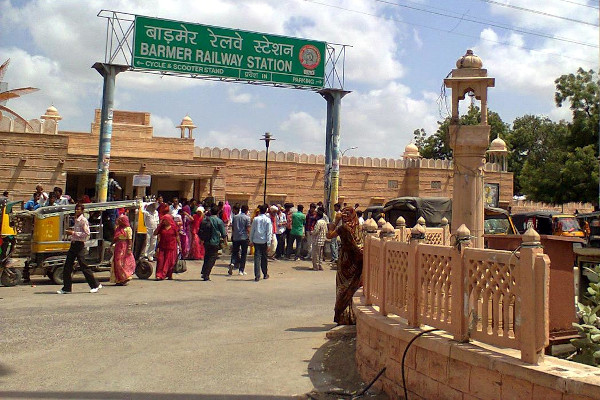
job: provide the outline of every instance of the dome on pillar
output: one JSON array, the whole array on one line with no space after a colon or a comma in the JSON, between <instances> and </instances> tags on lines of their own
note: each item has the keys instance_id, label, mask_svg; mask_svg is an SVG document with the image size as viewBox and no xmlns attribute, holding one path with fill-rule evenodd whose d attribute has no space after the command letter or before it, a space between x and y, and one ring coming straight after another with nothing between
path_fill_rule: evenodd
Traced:
<instances>
[{"instance_id":1,"label":"dome on pillar","mask_svg":"<svg viewBox=\"0 0 600 400\"><path fill-rule=\"evenodd\" d=\"M49 119L57 121L57 122L62 119L57 109L52 105L51 106L47 108L46 113L39 118L44 119Z\"/></svg>"},{"instance_id":2,"label":"dome on pillar","mask_svg":"<svg viewBox=\"0 0 600 400\"><path fill-rule=\"evenodd\" d=\"M456 65L458 69L468 68L475 69L481 69L483 64L481 58L475 55L472 50L469 49L462 57L457 60Z\"/></svg>"},{"instance_id":3,"label":"dome on pillar","mask_svg":"<svg viewBox=\"0 0 600 400\"><path fill-rule=\"evenodd\" d=\"M405 148L403 156L403 158L407 159L407 158L411 159L420 158L420 154L418 149L416 145L412 143L409 143Z\"/></svg>"},{"instance_id":4,"label":"dome on pillar","mask_svg":"<svg viewBox=\"0 0 600 400\"><path fill-rule=\"evenodd\" d=\"M196 128L190 116L188 115L186 115L182 120L180 124L180 125L177 126L177 128Z\"/></svg>"},{"instance_id":5,"label":"dome on pillar","mask_svg":"<svg viewBox=\"0 0 600 400\"><path fill-rule=\"evenodd\" d=\"M493 153L504 153L508 152L506 144L501 138L498 137L492 141L489 148L488 152Z\"/></svg>"}]
</instances>

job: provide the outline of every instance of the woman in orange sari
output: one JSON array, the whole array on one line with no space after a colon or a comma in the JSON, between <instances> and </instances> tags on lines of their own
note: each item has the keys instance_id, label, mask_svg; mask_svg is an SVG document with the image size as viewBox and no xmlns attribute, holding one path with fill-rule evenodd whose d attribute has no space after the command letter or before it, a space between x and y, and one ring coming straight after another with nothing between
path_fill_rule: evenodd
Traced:
<instances>
[{"instance_id":1,"label":"woman in orange sari","mask_svg":"<svg viewBox=\"0 0 600 400\"><path fill-rule=\"evenodd\" d=\"M127 216L123 214L118 217L116 221L116 227L113 239L114 249L113 262L111 268L111 277L110 282L120 286L127 285L128 281L132 279L132 276L135 271L136 265L135 259L132 252L132 230Z\"/></svg>"},{"instance_id":2,"label":"woman in orange sari","mask_svg":"<svg viewBox=\"0 0 600 400\"><path fill-rule=\"evenodd\" d=\"M356 322L352 307L352 298L357 289L362 285L363 245L358 218L353 207L345 207L341 212L341 219L342 223L338 226L336 221L330 224L327 237L331 239L339 236L341 241L341 245L339 257L339 267L336 276L336 297L334 322L340 325L354 325Z\"/></svg>"}]
</instances>

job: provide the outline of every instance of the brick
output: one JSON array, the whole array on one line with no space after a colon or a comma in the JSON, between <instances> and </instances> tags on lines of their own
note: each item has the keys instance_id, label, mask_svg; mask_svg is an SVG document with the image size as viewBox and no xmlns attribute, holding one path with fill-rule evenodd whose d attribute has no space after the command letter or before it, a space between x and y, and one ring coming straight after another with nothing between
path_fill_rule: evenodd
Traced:
<instances>
[{"instance_id":1,"label":"brick","mask_svg":"<svg viewBox=\"0 0 600 400\"><path fill-rule=\"evenodd\" d=\"M469 394L486 399L497 399L501 398L501 392L502 376L497 372L479 368L473 368L471 371L471 376L469 388Z\"/></svg>"},{"instance_id":2,"label":"brick","mask_svg":"<svg viewBox=\"0 0 600 400\"><path fill-rule=\"evenodd\" d=\"M421 373L425 375L429 375L429 366L430 352L422 348L418 347L416 349L416 370Z\"/></svg>"},{"instance_id":3,"label":"brick","mask_svg":"<svg viewBox=\"0 0 600 400\"><path fill-rule=\"evenodd\" d=\"M463 393L446 385L440 383L439 388L439 397L437 397L441 400L462 400L463 398Z\"/></svg>"},{"instance_id":4,"label":"brick","mask_svg":"<svg viewBox=\"0 0 600 400\"><path fill-rule=\"evenodd\" d=\"M464 393L470 393L471 366L461 361L449 359L448 365L448 369L447 382L449 386L460 391Z\"/></svg>"},{"instance_id":5,"label":"brick","mask_svg":"<svg viewBox=\"0 0 600 400\"><path fill-rule=\"evenodd\" d=\"M534 385L532 399L555 400L562 400L562 392L557 390L538 385Z\"/></svg>"},{"instance_id":6,"label":"brick","mask_svg":"<svg viewBox=\"0 0 600 400\"><path fill-rule=\"evenodd\" d=\"M527 400L532 399L533 393L533 383L520 379L505 375L502 375L501 398L503 400Z\"/></svg>"},{"instance_id":7,"label":"brick","mask_svg":"<svg viewBox=\"0 0 600 400\"><path fill-rule=\"evenodd\" d=\"M438 354L434 352L429 352L429 369L428 376L437 381L441 383L446 384L448 379L448 357Z\"/></svg>"}]
</instances>

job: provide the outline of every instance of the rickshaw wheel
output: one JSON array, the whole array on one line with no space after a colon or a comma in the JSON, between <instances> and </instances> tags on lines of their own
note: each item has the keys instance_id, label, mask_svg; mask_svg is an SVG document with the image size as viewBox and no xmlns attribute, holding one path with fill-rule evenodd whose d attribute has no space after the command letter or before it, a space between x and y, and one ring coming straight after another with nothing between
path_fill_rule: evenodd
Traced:
<instances>
[{"instance_id":1,"label":"rickshaw wheel","mask_svg":"<svg viewBox=\"0 0 600 400\"><path fill-rule=\"evenodd\" d=\"M147 279L151 276L153 272L153 268L151 264L148 260L142 259L137 262L135 273L136 275L139 279Z\"/></svg>"},{"instance_id":2,"label":"rickshaw wheel","mask_svg":"<svg viewBox=\"0 0 600 400\"><path fill-rule=\"evenodd\" d=\"M58 285L64 285L63 276L64 267L62 266L57 266L53 271L51 277L50 277L53 282Z\"/></svg>"},{"instance_id":3,"label":"rickshaw wheel","mask_svg":"<svg viewBox=\"0 0 600 400\"><path fill-rule=\"evenodd\" d=\"M8 287L17 285L22 283L22 270L18 268L8 268L3 271L0 277L0 281L4 286Z\"/></svg>"}]
</instances>

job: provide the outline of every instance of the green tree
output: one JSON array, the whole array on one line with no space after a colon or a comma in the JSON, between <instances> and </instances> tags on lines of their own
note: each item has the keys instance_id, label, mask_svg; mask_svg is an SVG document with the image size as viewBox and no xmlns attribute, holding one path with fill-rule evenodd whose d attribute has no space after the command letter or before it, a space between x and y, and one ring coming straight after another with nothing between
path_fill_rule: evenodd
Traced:
<instances>
[{"instance_id":1,"label":"green tree","mask_svg":"<svg viewBox=\"0 0 600 400\"><path fill-rule=\"evenodd\" d=\"M428 136L423 128L414 131L415 143L422 157L433 159L448 159L452 158L452 150L449 144L449 130L451 117L447 117L442 121L438 121L438 130L433 134ZM499 136L504 138L509 131L509 125L504 123L498 113L488 110L488 123L491 127L490 141ZM481 121L481 115L480 108L471 104L466 114L460 116L459 121L459 125L478 125Z\"/></svg>"},{"instance_id":2,"label":"green tree","mask_svg":"<svg viewBox=\"0 0 600 400\"><path fill-rule=\"evenodd\" d=\"M514 120L512 128L504 138L509 149L508 162L508 170L514 173L514 194L531 194L530 189L524 190L522 182L523 168L527 160L530 161L527 173L539 170L543 173L544 164L548 161L549 156L549 152L555 151L564 147L564 141L568 134L568 127L565 122L555 123L546 117L530 115L525 115Z\"/></svg>"},{"instance_id":3,"label":"green tree","mask_svg":"<svg viewBox=\"0 0 600 400\"><path fill-rule=\"evenodd\" d=\"M569 125L569 139L566 144L571 150L593 144L597 154L598 132L598 128L599 82L598 77L593 70L586 71L581 68L579 68L576 74L563 75L555 80L556 87L555 98L556 105L559 107L568 102L572 113L572 121Z\"/></svg>"}]
</instances>

